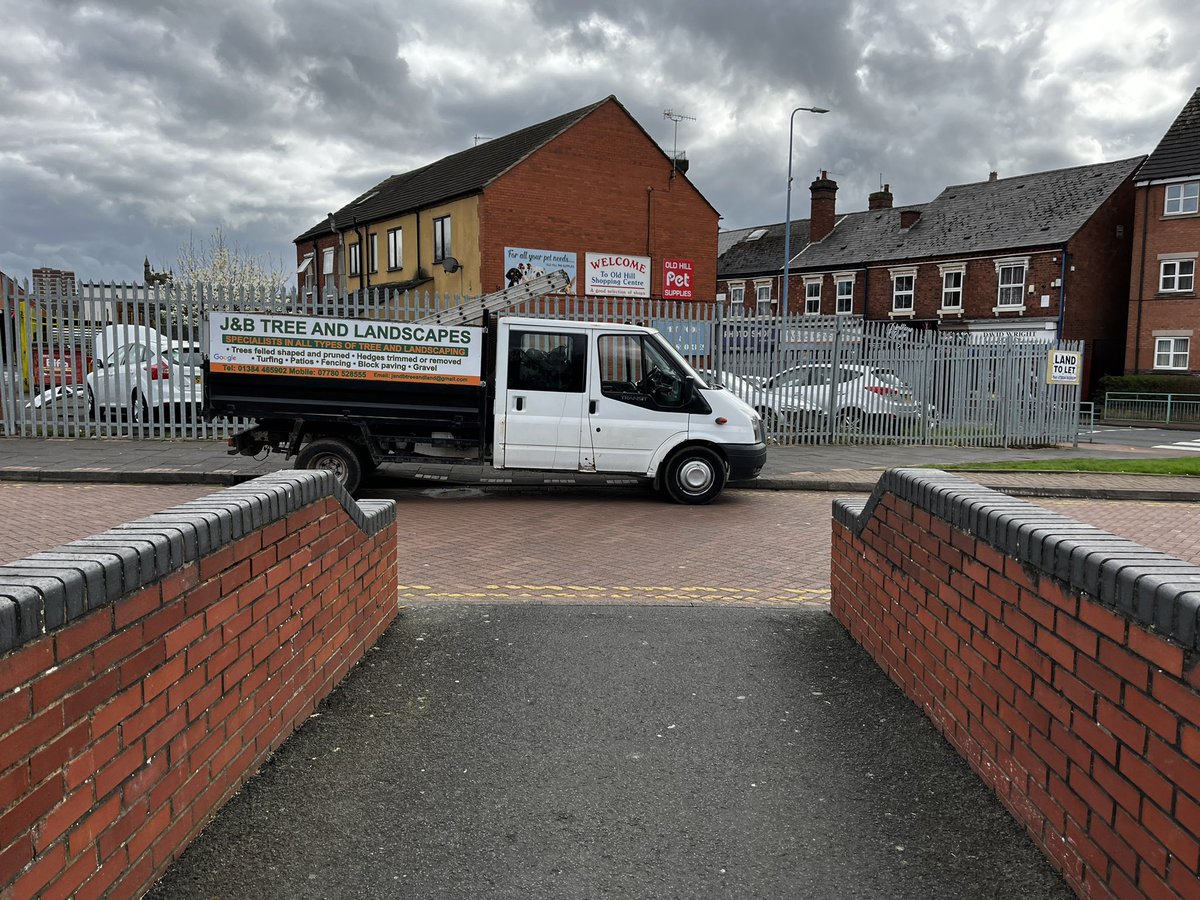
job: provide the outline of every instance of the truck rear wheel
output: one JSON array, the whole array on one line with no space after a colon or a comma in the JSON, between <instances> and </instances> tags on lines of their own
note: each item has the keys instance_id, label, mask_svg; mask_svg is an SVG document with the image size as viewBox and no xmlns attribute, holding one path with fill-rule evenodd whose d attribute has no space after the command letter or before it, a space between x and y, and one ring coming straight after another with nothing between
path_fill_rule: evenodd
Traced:
<instances>
[{"instance_id":1,"label":"truck rear wheel","mask_svg":"<svg viewBox=\"0 0 1200 900\"><path fill-rule=\"evenodd\" d=\"M726 481L726 472L723 460L715 451L705 447L690 447L677 452L668 462L665 473L664 484L668 495L677 503L695 505L708 503L720 493Z\"/></svg>"},{"instance_id":2,"label":"truck rear wheel","mask_svg":"<svg viewBox=\"0 0 1200 900\"><path fill-rule=\"evenodd\" d=\"M362 465L358 453L352 445L345 441L337 438L319 438L308 443L300 451L297 457L299 467L305 469L325 469L331 471L339 482L352 494L358 489L362 479Z\"/></svg>"}]
</instances>

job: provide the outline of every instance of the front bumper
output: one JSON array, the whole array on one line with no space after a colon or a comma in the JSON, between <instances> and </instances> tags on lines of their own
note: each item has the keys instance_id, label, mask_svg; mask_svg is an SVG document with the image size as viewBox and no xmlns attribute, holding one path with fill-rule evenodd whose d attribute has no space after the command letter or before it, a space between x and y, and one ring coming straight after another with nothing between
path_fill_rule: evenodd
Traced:
<instances>
[{"instance_id":1,"label":"front bumper","mask_svg":"<svg viewBox=\"0 0 1200 900\"><path fill-rule=\"evenodd\" d=\"M751 480L758 476L765 464L767 457L767 446L763 441L750 445L727 445L723 447L729 466L728 482Z\"/></svg>"}]
</instances>

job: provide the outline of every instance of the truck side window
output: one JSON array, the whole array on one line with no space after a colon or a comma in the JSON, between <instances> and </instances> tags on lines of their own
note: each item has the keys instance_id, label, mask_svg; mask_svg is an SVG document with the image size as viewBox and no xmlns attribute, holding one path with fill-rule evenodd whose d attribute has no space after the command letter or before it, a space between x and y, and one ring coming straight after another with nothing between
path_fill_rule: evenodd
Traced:
<instances>
[{"instance_id":1,"label":"truck side window","mask_svg":"<svg viewBox=\"0 0 1200 900\"><path fill-rule=\"evenodd\" d=\"M602 393L627 402L647 402L664 409L676 408L684 406L683 392L684 376L666 352L650 336L639 334L615 334L600 336L598 348Z\"/></svg>"},{"instance_id":2,"label":"truck side window","mask_svg":"<svg viewBox=\"0 0 1200 900\"><path fill-rule=\"evenodd\" d=\"M507 388L517 390L583 393L585 389L586 367L586 335L574 333L526 332L513 330L510 334L510 343Z\"/></svg>"}]
</instances>

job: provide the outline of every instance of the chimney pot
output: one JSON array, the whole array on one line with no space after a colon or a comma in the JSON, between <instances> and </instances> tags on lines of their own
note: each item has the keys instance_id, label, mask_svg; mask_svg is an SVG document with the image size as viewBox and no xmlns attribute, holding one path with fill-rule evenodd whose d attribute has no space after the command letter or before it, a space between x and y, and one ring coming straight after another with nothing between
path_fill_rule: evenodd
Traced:
<instances>
[{"instance_id":1,"label":"chimney pot","mask_svg":"<svg viewBox=\"0 0 1200 900\"><path fill-rule=\"evenodd\" d=\"M988 181L993 182L997 181L998 177L998 172L994 170L990 171Z\"/></svg>"}]
</instances>

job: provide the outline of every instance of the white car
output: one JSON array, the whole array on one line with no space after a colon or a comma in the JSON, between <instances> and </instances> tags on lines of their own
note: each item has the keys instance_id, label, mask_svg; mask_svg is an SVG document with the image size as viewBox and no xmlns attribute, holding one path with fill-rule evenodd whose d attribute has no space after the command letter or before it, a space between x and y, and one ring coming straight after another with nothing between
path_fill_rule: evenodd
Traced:
<instances>
[{"instance_id":1,"label":"white car","mask_svg":"<svg viewBox=\"0 0 1200 900\"><path fill-rule=\"evenodd\" d=\"M109 326L94 337L94 354L91 372L86 377L87 403L93 418L124 417L135 423L146 423L172 415L177 421L195 415L202 404L202 355L197 344L172 340L145 326Z\"/></svg>"},{"instance_id":2,"label":"white car","mask_svg":"<svg viewBox=\"0 0 1200 900\"><path fill-rule=\"evenodd\" d=\"M851 432L892 424L908 426L920 422L923 415L928 419L936 419L934 407L924 405L915 399L912 388L891 370L858 364L836 366L829 364L808 364L787 369L766 379L764 385L781 404L802 403L832 414L839 430Z\"/></svg>"}]
</instances>

